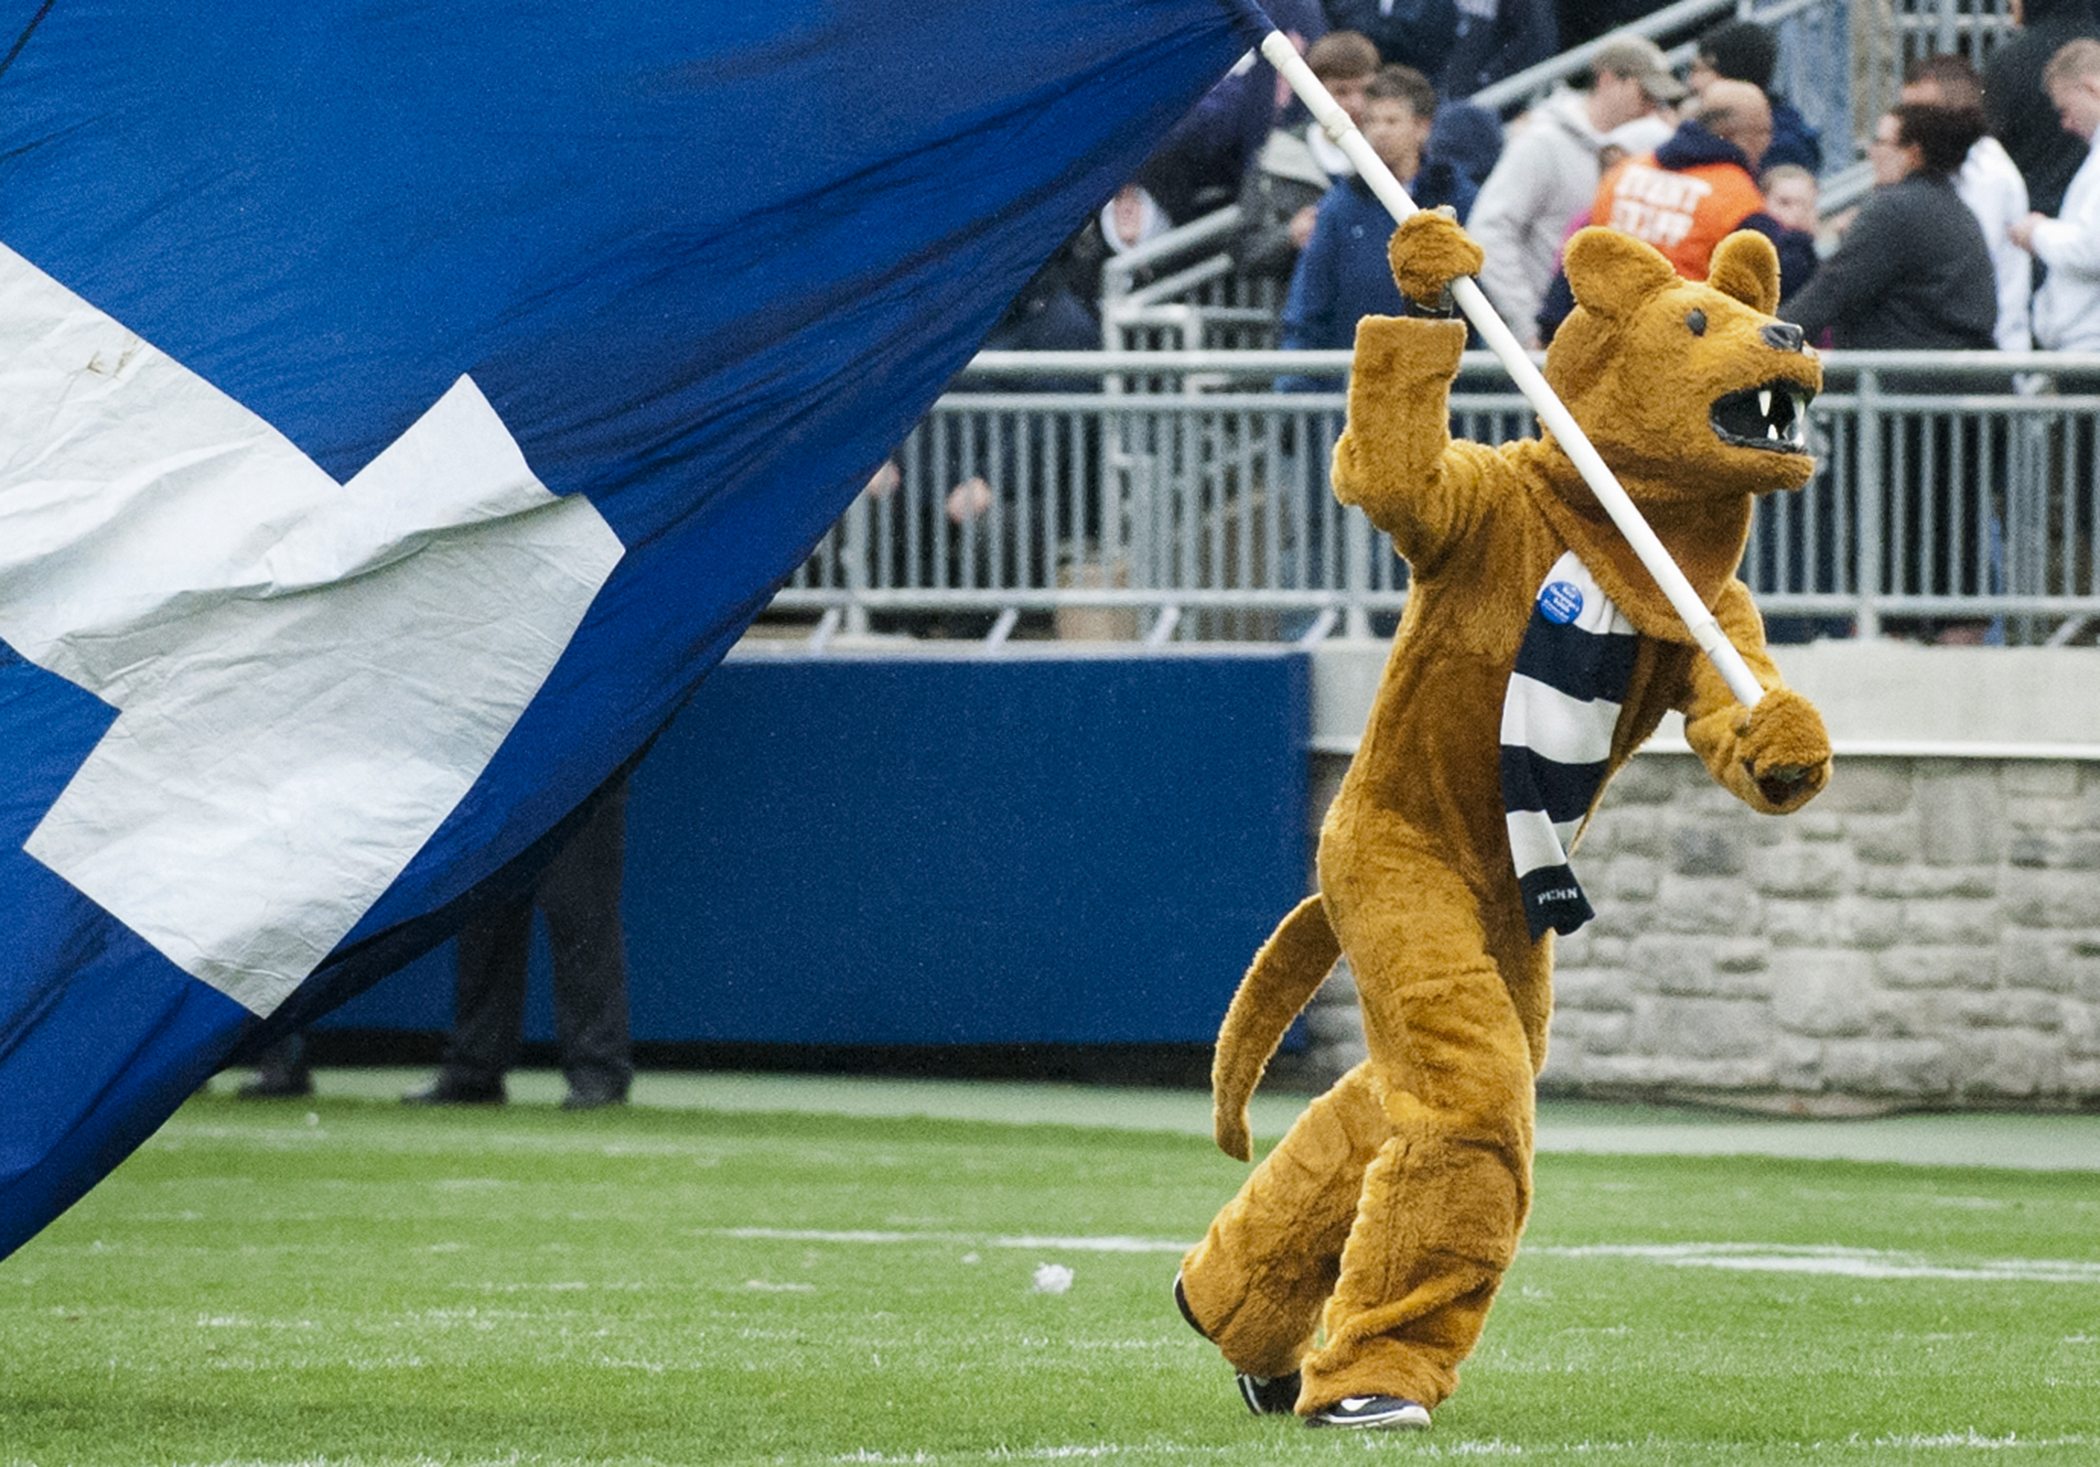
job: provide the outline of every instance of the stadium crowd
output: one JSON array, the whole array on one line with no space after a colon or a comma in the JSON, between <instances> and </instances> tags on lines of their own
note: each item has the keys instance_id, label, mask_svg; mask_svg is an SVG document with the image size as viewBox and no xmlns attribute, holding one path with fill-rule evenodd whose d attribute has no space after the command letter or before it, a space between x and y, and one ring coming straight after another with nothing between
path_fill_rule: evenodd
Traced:
<instances>
[{"instance_id":1,"label":"stadium crowd","mask_svg":"<svg viewBox=\"0 0 2100 1467\"><path fill-rule=\"evenodd\" d=\"M2086 348L2100 341L2100 167L2090 162L2100 91L2100 0L2030 0L2014 10L2023 27L1989 55L1987 77L1960 53L1923 56L1907 67L1901 102L1880 119L1868 148L1877 191L1861 208L1820 219L1817 183L1851 148L1831 148L1773 83L1780 45L1769 27L1733 19L1698 36L1695 60L1681 78L1652 41L1605 33L1586 74L1508 119L1469 100L1476 91L1580 43L1657 7L1645 1L1555 6L1544 0L1282 0L1268 9L1419 204L1451 206L1487 249L1483 289L1520 336L1543 346L1569 303L1556 278L1561 247L1575 228L1594 221L1655 242L1687 277L1702 277L1714 244L1739 227L1766 232L1782 255L1784 304L1830 346ZM1016 302L999 336L1006 347L1098 346L1101 261L1235 201L1242 219L1230 250L1240 270L1287 287L1281 337L1287 347L1348 346L1358 316L1399 308L1383 265L1384 215L1344 154L1260 58L1252 54L1180 123L1108 208L1084 227Z\"/></svg>"},{"instance_id":2,"label":"stadium crowd","mask_svg":"<svg viewBox=\"0 0 2100 1467\"><path fill-rule=\"evenodd\" d=\"M1866 149L1875 188L1860 205L1827 218L1819 206L1819 183L1851 158L1851 139L1826 141L1775 84L1780 38L1758 22L1734 19L1700 33L1682 77L1655 42L1612 29L1659 7L1651 0L1553 5L1546 0L1271 0L1269 13L1419 205L1449 207L1486 249L1481 288L1522 341L1543 348L1573 303L1558 267L1568 237L1595 222L1655 243L1686 278L1702 279L1718 241L1739 228L1766 233L1782 259L1782 315L1824 347L1926 350L2100 350L2100 0L2025 0L2012 11L2018 29L1988 53L1983 71L1958 52L1920 56L1906 66L1899 102L1876 121ZM986 345L1007 350L1096 349L1102 344L1102 267L1161 234L1236 203L1241 215L1228 249L1240 274L1275 283L1285 348L1348 348L1360 317L1402 310L1384 255L1390 220L1347 157L1258 53L1249 53L1019 294ZM1587 71L1508 117L1470 100L1484 86L1594 39ZM1988 495L1924 482L1897 487L1947 538L1973 534ZM1001 491L973 476L947 494L946 516L961 525L987 513ZM1937 545L1926 593L1975 592L1978 570ZM1949 641L1983 635L1978 626L1926 623L1890 629ZM894 465L869 484L876 496L894 489ZM1280 389L1323 385L1303 377L1282 377Z\"/></svg>"}]
</instances>

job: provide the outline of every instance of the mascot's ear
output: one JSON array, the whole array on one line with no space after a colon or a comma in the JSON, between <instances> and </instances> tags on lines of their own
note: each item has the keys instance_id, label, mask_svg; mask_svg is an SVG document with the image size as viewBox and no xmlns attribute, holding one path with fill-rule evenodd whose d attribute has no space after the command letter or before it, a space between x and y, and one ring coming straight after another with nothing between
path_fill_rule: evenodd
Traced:
<instances>
[{"instance_id":1,"label":"mascot's ear","mask_svg":"<svg viewBox=\"0 0 2100 1467\"><path fill-rule=\"evenodd\" d=\"M1755 231L1743 230L1729 235L1719 245L1712 256L1708 284L1763 314L1771 315L1779 303L1779 262L1776 249L1768 237Z\"/></svg>"},{"instance_id":2,"label":"mascot's ear","mask_svg":"<svg viewBox=\"0 0 2100 1467\"><path fill-rule=\"evenodd\" d=\"M1586 227L1571 237L1565 252L1565 273L1577 303L1594 313L1613 318L1631 312L1648 296L1677 283L1678 277L1670 263L1652 246L1619 231L1602 227Z\"/></svg>"}]
</instances>

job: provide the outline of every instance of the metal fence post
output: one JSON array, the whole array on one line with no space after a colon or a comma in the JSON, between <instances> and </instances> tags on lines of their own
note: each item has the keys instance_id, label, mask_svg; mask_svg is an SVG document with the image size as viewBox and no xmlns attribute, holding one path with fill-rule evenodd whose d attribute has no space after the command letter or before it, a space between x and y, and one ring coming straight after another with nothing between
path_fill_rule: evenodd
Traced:
<instances>
[{"instance_id":1,"label":"metal fence post","mask_svg":"<svg viewBox=\"0 0 2100 1467\"><path fill-rule=\"evenodd\" d=\"M1859 558L1858 607L1858 634L1862 639L1880 636L1879 599L1884 589L1885 555L1883 505L1886 492L1883 447L1883 415L1877 370L1861 369L1856 390L1855 440L1858 463L1857 502L1857 541Z\"/></svg>"},{"instance_id":2,"label":"metal fence post","mask_svg":"<svg viewBox=\"0 0 2100 1467\"><path fill-rule=\"evenodd\" d=\"M866 594L870 583L870 561L875 551L870 499L866 491L856 495L849 505L844 517L844 533L838 540L844 573L843 581L850 598L846 607L845 628L849 635L865 635L869 628Z\"/></svg>"}]
</instances>

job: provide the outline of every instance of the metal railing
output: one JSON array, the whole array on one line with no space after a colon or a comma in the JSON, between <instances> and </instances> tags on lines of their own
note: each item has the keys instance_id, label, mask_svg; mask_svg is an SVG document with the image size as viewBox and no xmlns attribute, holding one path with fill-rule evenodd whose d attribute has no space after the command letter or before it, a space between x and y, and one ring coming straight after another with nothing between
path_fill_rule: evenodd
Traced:
<instances>
[{"instance_id":1,"label":"metal railing","mask_svg":"<svg viewBox=\"0 0 2100 1467\"><path fill-rule=\"evenodd\" d=\"M1227 249L1241 222L1241 210L1235 204L1189 222L1104 263L1101 308L1104 345L1109 350L1257 350L1278 348L1285 281L1238 272Z\"/></svg>"},{"instance_id":2,"label":"metal railing","mask_svg":"<svg viewBox=\"0 0 2100 1467\"><path fill-rule=\"evenodd\" d=\"M1108 352L983 355L925 419L775 599L774 609L836 631L983 637L1269 641L1384 632L1406 600L1406 567L1360 513L1335 503L1325 476L1344 417L1347 352ZM2100 355L1831 353L1811 423L1821 468L1806 491L1761 502L1743 572L1781 636L1982 631L2021 644L2073 638L2100 614ZM1493 443L1533 433L1531 413L1490 356L1469 353L1451 399L1455 435ZM1319 391L1275 391L1277 378L1311 376Z\"/></svg>"}]
</instances>

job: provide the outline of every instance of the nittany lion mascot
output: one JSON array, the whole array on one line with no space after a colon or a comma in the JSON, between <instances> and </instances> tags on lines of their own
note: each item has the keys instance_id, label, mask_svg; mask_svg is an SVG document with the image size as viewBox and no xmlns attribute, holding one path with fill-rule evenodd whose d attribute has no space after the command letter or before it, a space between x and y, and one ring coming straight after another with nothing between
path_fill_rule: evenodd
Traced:
<instances>
[{"instance_id":1,"label":"nittany lion mascot","mask_svg":"<svg viewBox=\"0 0 2100 1467\"><path fill-rule=\"evenodd\" d=\"M1719 245L1706 283L1685 281L1647 244L1595 227L1570 240L1565 267L1578 307L1553 340L1544 373L1768 691L1753 709L1738 703L1551 436L1490 447L1449 438L1448 395L1467 336L1462 321L1372 317L1359 324L1345 433L1334 452L1334 490L1390 536L1413 570L1412 591L1356 756L1326 818L1318 852L1320 891L1289 914L1256 956L1223 1024L1213 1068L1217 1143L1235 1158L1250 1157L1245 1105L1286 1026L1345 953L1360 997L1369 1057L1311 1105L1186 1257L1174 1291L1185 1318L1223 1352L1255 1412L1296 1412L1318 1426L1420 1428L1453 1389L1515 1250L1530 1202L1535 1076L1545 1061L1553 932L1571 932L1591 914L1566 853L1608 779L1674 708L1712 777L1758 812L1793 812L1827 783L1831 748L1819 713L1778 679L1748 590L1736 577L1757 495L1803 487L1813 474L1802 417L1822 375L1799 330L1776 320L1777 258L1765 237L1739 232ZM1395 232L1390 259L1405 298L1426 307L1481 264L1480 250L1449 218L1422 212Z\"/></svg>"}]
</instances>

